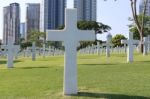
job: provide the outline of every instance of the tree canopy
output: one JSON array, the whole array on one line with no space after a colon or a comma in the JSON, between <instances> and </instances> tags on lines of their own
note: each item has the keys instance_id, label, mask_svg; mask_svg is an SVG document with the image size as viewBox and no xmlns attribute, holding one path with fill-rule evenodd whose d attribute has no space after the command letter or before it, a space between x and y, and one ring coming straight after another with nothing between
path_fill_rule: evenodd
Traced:
<instances>
[{"instance_id":1,"label":"tree canopy","mask_svg":"<svg viewBox=\"0 0 150 99\"><path fill-rule=\"evenodd\" d=\"M150 16L144 16L144 24L143 22L144 26L144 31L143 36L145 36L150 35ZM129 29L131 33L132 31L134 38L135 39L141 40L140 39L140 35L138 29L137 30L136 26L134 22L131 22L133 23L129 25ZM140 23L143 23L141 22L142 20L142 15L139 15L137 16ZM132 21L134 20L131 18L128 19L131 21Z\"/></svg>"},{"instance_id":2,"label":"tree canopy","mask_svg":"<svg viewBox=\"0 0 150 99\"><path fill-rule=\"evenodd\" d=\"M120 46L120 47L124 45L122 43L121 45L121 40L127 39L126 38L124 35L118 34L116 35L112 38L112 42L114 46L115 47Z\"/></svg>"},{"instance_id":3,"label":"tree canopy","mask_svg":"<svg viewBox=\"0 0 150 99\"><path fill-rule=\"evenodd\" d=\"M44 42L45 44L46 34L45 32L40 32L36 30L32 30L32 32L31 30L27 38L28 43L29 42L35 42L37 44L35 45L41 47Z\"/></svg>"},{"instance_id":4,"label":"tree canopy","mask_svg":"<svg viewBox=\"0 0 150 99\"><path fill-rule=\"evenodd\" d=\"M82 30L95 30L95 33L100 33L107 32L111 30L111 27L102 23L94 21L79 21L77 25L78 28Z\"/></svg>"}]
</instances>

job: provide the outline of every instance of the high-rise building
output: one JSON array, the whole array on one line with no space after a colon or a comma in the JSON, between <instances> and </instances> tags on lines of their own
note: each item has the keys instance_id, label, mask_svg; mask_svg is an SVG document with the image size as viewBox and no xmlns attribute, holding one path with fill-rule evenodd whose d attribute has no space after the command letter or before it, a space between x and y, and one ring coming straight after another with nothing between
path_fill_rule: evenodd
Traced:
<instances>
[{"instance_id":1,"label":"high-rise building","mask_svg":"<svg viewBox=\"0 0 150 99\"><path fill-rule=\"evenodd\" d=\"M40 23L40 4L38 3L29 3L27 4L26 17L26 39L27 41L27 37L30 32L30 31L34 30L39 31Z\"/></svg>"},{"instance_id":2,"label":"high-rise building","mask_svg":"<svg viewBox=\"0 0 150 99\"><path fill-rule=\"evenodd\" d=\"M24 38L25 40L26 29L25 31L26 27L25 29L25 23L23 22L24 23L20 23L20 32L21 38Z\"/></svg>"},{"instance_id":3,"label":"high-rise building","mask_svg":"<svg viewBox=\"0 0 150 99\"><path fill-rule=\"evenodd\" d=\"M2 40L0 38L0 46L2 44Z\"/></svg>"},{"instance_id":4,"label":"high-rise building","mask_svg":"<svg viewBox=\"0 0 150 99\"><path fill-rule=\"evenodd\" d=\"M97 0L74 0L74 8L77 8L78 12L78 20L80 21L84 21L82 20L87 21L96 21L97 15Z\"/></svg>"},{"instance_id":5,"label":"high-rise building","mask_svg":"<svg viewBox=\"0 0 150 99\"><path fill-rule=\"evenodd\" d=\"M64 25L64 16L65 8L66 0L42 0L41 8L40 13L41 14L40 17L40 31L43 31L44 32L48 29L56 29L60 26Z\"/></svg>"},{"instance_id":6,"label":"high-rise building","mask_svg":"<svg viewBox=\"0 0 150 99\"><path fill-rule=\"evenodd\" d=\"M8 27L11 27L9 26L10 12L10 6L6 6L8 7L4 7L3 10L3 44L7 44L8 42L8 38L12 37L11 36L11 33L10 35Z\"/></svg>"},{"instance_id":7,"label":"high-rise building","mask_svg":"<svg viewBox=\"0 0 150 99\"><path fill-rule=\"evenodd\" d=\"M140 2L139 9L139 13L142 14L144 9L144 0L141 0ZM150 0L148 0L148 2L146 6L146 13L144 13L148 16L150 16Z\"/></svg>"},{"instance_id":8,"label":"high-rise building","mask_svg":"<svg viewBox=\"0 0 150 99\"><path fill-rule=\"evenodd\" d=\"M3 44L8 44L9 40L10 41L16 44L19 44L20 38L20 7L18 3L12 3L8 6L3 8L3 14L4 12L3 17L4 17L3 20L4 18L3 23Z\"/></svg>"}]
</instances>

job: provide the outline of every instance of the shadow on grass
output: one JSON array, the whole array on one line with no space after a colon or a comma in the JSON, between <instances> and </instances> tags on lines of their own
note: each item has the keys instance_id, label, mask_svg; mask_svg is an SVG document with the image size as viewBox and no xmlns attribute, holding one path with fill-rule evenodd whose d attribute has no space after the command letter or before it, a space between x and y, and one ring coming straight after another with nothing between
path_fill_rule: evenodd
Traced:
<instances>
[{"instance_id":1,"label":"shadow on grass","mask_svg":"<svg viewBox=\"0 0 150 99\"><path fill-rule=\"evenodd\" d=\"M40 69L44 68L48 68L50 67L46 67L42 66L44 67L15 67L18 69Z\"/></svg>"},{"instance_id":2,"label":"shadow on grass","mask_svg":"<svg viewBox=\"0 0 150 99\"><path fill-rule=\"evenodd\" d=\"M79 92L78 95L74 95L74 96L81 97L93 98L97 98L108 99L150 99L150 97L138 96L133 96L118 94L113 94L101 93L97 93L83 92Z\"/></svg>"},{"instance_id":3,"label":"shadow on grass","mask_svg":"<svg viewBox=\"0 0 150 99\"><path fill-rule=\"evenodd\" d=\"M150 63L150 61L137 61L135 62L146 63Z\"/></svg>"},{"instance_id":4,"label":"shadow on grass","mask_svg":"<svg viewBox=\"0 0 150 99\"><path fill-rule=\"evenodd\" d=\"M107 65L105 66L110 65L116 65L118 64L114 64L108 63L109 64L106 63L104 64L80 64L78 65L82 65L86 66L84 65L89 66L94 66L103 65Z\"/></svg>"},{"instance_id":5,"label":"shadow on grass","mask_svg":"<svg viewBox=\"0 0 150 99\"><path fill-rule=\"evenodd\" d=\"M0 64L7 64L7 61L0 61ZM22 61L15 60L13 63L15 63L22 62Z\"/></svg>"}]
</instances>

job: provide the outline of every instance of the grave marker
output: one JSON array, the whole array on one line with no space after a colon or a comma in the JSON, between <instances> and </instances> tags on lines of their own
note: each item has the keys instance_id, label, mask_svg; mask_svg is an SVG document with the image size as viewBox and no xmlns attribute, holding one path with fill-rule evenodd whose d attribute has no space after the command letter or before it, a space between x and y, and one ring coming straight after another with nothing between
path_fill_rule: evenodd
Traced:
<instances>
[{"instance_id":1,"label":"grave marker","mask_svg":"<svg viewBox=\"0 0 150 99\"><path fill-rule=\"evenodd\" d=\"M94 41L95 39L95 33L92 29L92 31L84 30L78 30L77 25L77 10L75 9L66 9L65 16L65 29L63 30L47 30L47 41L63 41L64 43L65 49L64 71L64 94L69 95L73 94L77 94L78 91L77 86L77 48L79 41Z\"/></svg>"},{"instance_id":2,"label":"grave marker","mask_svg":"<svg viewBox=\"0 0 150 99\"><path fill-rule=\"evenodd\" d=\"M134 50L134 46L132 45L140 43L139 42L139 40L134 40L133 37L133 32L132 34L130 31L128 40L121 40L122 45L123 44L127 44L128 45L127 50L127 62L133 62L134 61L133 58Z\"/></svg>"}]
</instances>

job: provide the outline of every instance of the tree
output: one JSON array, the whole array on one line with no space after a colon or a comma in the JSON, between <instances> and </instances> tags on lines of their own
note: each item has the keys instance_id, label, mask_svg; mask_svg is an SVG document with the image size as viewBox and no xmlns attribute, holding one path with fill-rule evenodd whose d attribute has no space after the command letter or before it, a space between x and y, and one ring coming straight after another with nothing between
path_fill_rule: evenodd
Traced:
<instances>
[{"instance_id":1,"label":"tree","mask_svg":"<svg viewBox=\"0 0 150 99\"><path fill-rule=\"evenodd\" d=\"M138 18L137 9L137 0L130 0L131 8L133 19L134 22L140 36L140 41L143 42L144 33L145 29L144 31L145 27L144 29L145 25L144 22L145 18L144 18L146 14L146 11L148 0L143 0L143 4L144 4L142 13L142 17L140 21ZM141 51L143 54L143 45L142 42L140 48L141 46ZM105 0L103 1L107 1L109 0ZM118 0L113 0L116 1Z\"/></svg>"},{"instance_id":2,"label":"tree","mask_svg":"<svg viewBox=\"0 0 150 99\"><path fill-rule=\"evenodd\" d=\"M40 32L36 30L31 30L27 38L27 41L30 42L35 42L36 44L36 46L42 47L42 44L45 43L46 39L46 33L44 32Z\"/></svg>"},{"instance_id":3,"label":"tree","mask_svg":"<svg viewBox=\"0 0 150 99\"><path fill-rule=\"evenodd\" d=\"M21 49L26 49L27 47L31 47L32 46L32 42L22 42L20 45Z\"/></svg>"},{"instance_id":4,"label":"tree","mask_svg":"<svg viewBox=\"0 0 150 99\"><path fill-rule=\"evenodd\" d=\"M140 36L136 27L134 25L133 27L128 30L133 33L133 39L140 40Z\"/></svg>"},{"instance_id":5,"label":"tree","mask_svg":"<svg viewBox=\"0 0 150 99\"><path fill-rule=\"evenodd\" d=\"M114 46L115 47L120 46L120 47L124 45L122 43L121 45L121 40L127 39L126 38L124 35L118 34L116 35L112 38L112 42Z\"/></svg>"},{"instance_id":6,"label":"tree","mask_svg":"<svg viewBox=\"0 0 150 99\"><path fill-rule=\"evenodd\" d=\"M150 17L148 16L144 16L144 26L145 24L144 28L144 32L143 36L146 37L144 36L150 35ZM140 40L140 36L135 24L136 23L133 23L129 25L130 31L131 32L133 33L134 39L136 39ZM140 22L141 24L142 16L143 15L138 15L138 19ZM129 19L130 21L134 21L130 18Z\"/></svg>"},{"instance_id":7,"label":"tree","mask_svg":"<svg viewBox=\"0 0 150 99\"><path fill-rule=\"evenodd\" d=\"M85 30L94 30L95 32L95 34L100 33L102 33L107 32L111 30L111 27L102 23L94 21L79 21L77 24L78 29ZM84 48L89 45L95 44L98 42L96 41L92 42L80 42L80 47L77 49ZM101 41L100 42L101 44Z\"/></svg>"},{"instance_id":8,"label":"tree","mask_svg":"<svg viewBox=\"0 0 150 99\"><path fill-rule=\"evenodd\" d=\"M141 42L143 42L144 33L144 29L145 23L144 25L146 11L148 0L143 0L143 2L144 6L143 11L141 15L141 18L138 18L137 11L137 0L130 0L131 2L131 8L133 17L135 24L136 27L139 33ZM143 52L143 44L141 47L141 52Z\"/></svg>"},{"instance_id":9,"label":"tree","mask_svg":"<svg viewBox=\"0 0 150 99\"><path fill-rule=\"evenodd\" d=\"M111 30L111 27L100 22L92 21L78 21L77 25L78 29L83 30L94 30L96 34L97 33L102 33L107 32ZM59 27L57 28L59 29L64 29L65 26L61 26Z\"/></svg>"},{"instance_id":10,"label":"tree","mask_svg":"<svg viewBox=\"0 0 150 99\"><path fill-rule=\"evenodd\" d=\"M137 13L137 0L130 0L131 4L131 8L133 19L134 22L140 36L140 41L143 42L144 32L144 31L145 23L144 25L146 11L148 0L143 0L143 4L144 4L143 10L141 16L141 20L139 20ZM143 45L142 42L140 48L141 46L141 51L143 54Z\"/></svg>"}]
</instances>

